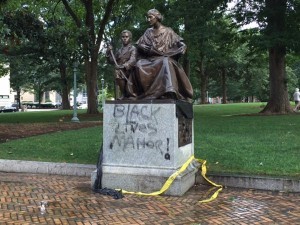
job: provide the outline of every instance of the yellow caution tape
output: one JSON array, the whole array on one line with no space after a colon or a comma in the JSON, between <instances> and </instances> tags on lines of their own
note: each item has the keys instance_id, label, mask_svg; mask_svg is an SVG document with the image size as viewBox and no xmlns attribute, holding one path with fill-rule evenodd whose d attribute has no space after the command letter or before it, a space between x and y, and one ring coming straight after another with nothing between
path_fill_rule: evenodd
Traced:
<instances>
[{"instance_id":1,"label":"yellow caution tape","mask_svg":"<svg viewBox=\"0 0 300 225\"><path fill-rule=\"evenodd\" d=\"M202 164L201 169L201 174L204 179L209 183L215 187L216 187L220 188L210 197L211 198L204 200L198 202L203 203L209 202L215 199L218 195L221 190L222 192L223 186L221 185L219 185L209 180L206 176L207 169L206 166L206 160L198 159L194 159L196 160L200 163Z\"/></svg>"},{"instance_id":2,"label":"yellow caution tape","mask_svg":"<svg viewBox=\"0 0 300 225\"><path fill-rule=\"evenodd\" d=\"M163 193L168 190L171 185L178 175L179 175L186 170L186 169L189 165L194 159L198 161L198 162L202 164L202 169L201 174L204 179L209 183L215 187L217 187L219 188L210 198L205 200L199 201L201 203L205 203L209 202L213 200L217 197L219 193L223 188L223 186L221 185L216 184L208 179L206 176L207 169L206 168L206 160L199 159L195 159L194 156L191 156L182 166L182 167L171 175L167 180L159 191L151 192L153 193L134 192L123 190L122 191L122 193L127 194L133 194L147 196L154 196L159 195ZM116 189L119 191L122 189L118 189Z\"/></svg>"}]
</instances>

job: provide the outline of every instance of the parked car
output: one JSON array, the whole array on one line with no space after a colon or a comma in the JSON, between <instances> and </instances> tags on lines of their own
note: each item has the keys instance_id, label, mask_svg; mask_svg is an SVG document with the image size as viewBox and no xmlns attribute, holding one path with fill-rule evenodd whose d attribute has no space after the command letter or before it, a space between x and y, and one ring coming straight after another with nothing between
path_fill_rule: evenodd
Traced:
<instances>
[{"instance_id":1,"label":"parked car","mask_svg":"<svg viewBox=\"0 0 300 225\"><path fill-rule=\"evenodd\" d=\"M88 107L89 106L85 103L81 104L78 106L78 109L87 109Z\"/></svg>"},{"instance_id":2,"label":"parked car","mask_svg":"<svg viewBox=\"0 0 300 225\"><path fill-rule=\"evenodd\" d=\"M12 104L1 107L0 108L0 113L9 112L17 112L18 110L18 105L14 103Z\"/></svg>"},{"instance_id":3,"label":"parked car","mask_svg":"<svg viewBox=\"0 0 300 225\"><path fill-rule=\"evenodd\" d=\"M17 110L18 112L19 110L19 104L17 103L12 103L11 107L15 107Z\"/></svg>"},{"instance_id":4,"label":"parked car","mask_svg":"<svg viewBox=\"0 0 300 225\"><path fill-rule=\"evenodd\" d=\"M52 103L55 108L61 108L62 107L62 103L60 102L55 102L53 103Z\"/></svg>"}]
</instances>

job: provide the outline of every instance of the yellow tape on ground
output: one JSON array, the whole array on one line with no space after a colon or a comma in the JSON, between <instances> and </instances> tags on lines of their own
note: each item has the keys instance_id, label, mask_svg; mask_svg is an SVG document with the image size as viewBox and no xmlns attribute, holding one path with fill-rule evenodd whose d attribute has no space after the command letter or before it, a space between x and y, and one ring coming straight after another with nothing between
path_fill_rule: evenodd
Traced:
<instances>
[{"instance_id":1,"label":"yellow tape on ground","mask_svg":"<svg viewBox=\"0 0 300 225\"><path fill-rule=\"evenodd\" d=\"M215 184L215 183L209 180L206 176L207 169L206 168L206 161L201 159L195 159L194 156L191 156L182 166L181 168L170 176L159 191L151 192L153 193L134 192L123 190L122 191L122 193L127 194L131 194L147 196L154 196L159 195L163 193L168 190L171 185L178 175L179 175L186 170L186 169L193 160L197 160L198 162L202 164L202 169L201 174L206 181L212 185L219 188L210 198L205 200L199 201L200 203L204 203L209 202L217 198L218 194L222 189L223 188L222 185ZM122 189L118 189L116 189L119 191Z\"/></svg>"},{"instance_id":2,"label":"yellow tape on ground","mask_svg":"<svg viewBox=\"0 0 300 225\"><path fill-rule=\"evenodd\" d=\"M221 185L219 185L213 182L206 177L207 168L206 167L206 160L198 159L194 159L196 160L200 163L202 164L201 169L201 174L204 179L209 183L214 186L220 188L210 197L211 198L204 200L198 202L203 203L209 202L215 199L218 195L221 190L222 192L223 186Z\"/></svg>"}]
</instances>

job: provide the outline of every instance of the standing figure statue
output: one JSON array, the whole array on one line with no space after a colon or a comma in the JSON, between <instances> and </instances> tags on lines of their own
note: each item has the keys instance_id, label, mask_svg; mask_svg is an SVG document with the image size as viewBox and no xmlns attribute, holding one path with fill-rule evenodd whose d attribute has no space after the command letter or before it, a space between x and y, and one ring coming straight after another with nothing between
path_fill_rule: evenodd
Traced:
<instances>
[{"instance_id":1,"label":"standing figure statue","mask_svg":"<svg viewBox=\"0 0 300 225\"><path fill-rule=\"evenodd\" d=\"M185 72L178 62L178 58L186 52L186 46L183 42L183 39L170 28L162 25L162 16L159 11L155 9L150 9L147 14L147 19L151 27L147 29L137 42L137 46L139 53L141 59L137 60L135 77L137 84L137 99L176 99L189 101L193 96L193 88Z\"/></svg>"},{"instance_id":2,"label":"standing figure statue","mask_svg":"<svg viewBox=\"0 0 300 225\"><path fill-rule=\"evenodd\" d=\"M121 32L122 47L116 51L116 54L114 55L112 46L109 44L106 54L109 62L115 64L115 75L116 83L120 90L120 97L117 98L120 100L128 98L135 97L135 95L133 92L132 82L130 80L132 79L132 75L134 71L134 67L136 63L136 48L131 44L132 38L132 34L129 30L125 30Z\"/></svg>"}]
</instances>

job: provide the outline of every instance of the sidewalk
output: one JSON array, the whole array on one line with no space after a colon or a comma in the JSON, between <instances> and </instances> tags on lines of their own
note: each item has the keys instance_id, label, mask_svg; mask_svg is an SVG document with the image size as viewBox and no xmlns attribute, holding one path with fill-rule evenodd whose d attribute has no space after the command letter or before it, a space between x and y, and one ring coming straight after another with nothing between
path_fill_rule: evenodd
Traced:
<instances>
[{"instance_id":1,"label":"sidewalk","mask_svg":"<svg viewBox=\"0 0 300 225\"><path fill-rule=\"evenodd\" d=\"M198 204L199 200L206 199L211 193L210 187L202 185L194 187L181 197L160 196L150 197L131 195L126 195L123 199L115 200L111 197L93 193L90 187L90 178L86 176L71 176L23 173L6 173L0 172L0 225L12 224L27 225L37 224L74 225L100 224L107 225L116 225L120 224L127 225L143 224L148 225L172 225L187 224L191 225L222 224L300 224L300 193L289 193L243 189L226 188L221 192L216 200L205 204ZM40 214L40 201L48 201L45 214Z\"/></svg>"}]
</instances>

